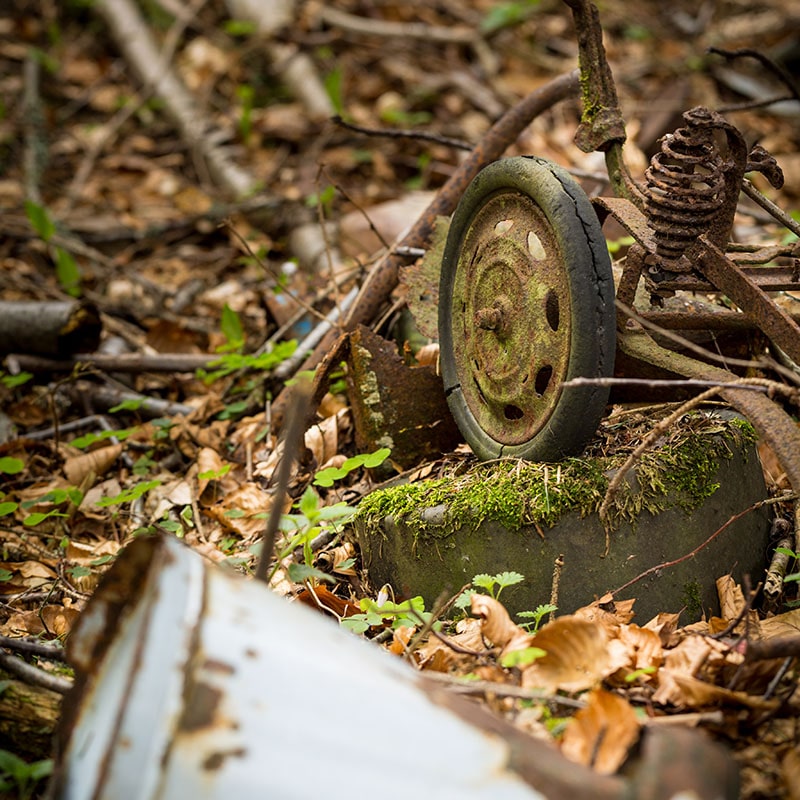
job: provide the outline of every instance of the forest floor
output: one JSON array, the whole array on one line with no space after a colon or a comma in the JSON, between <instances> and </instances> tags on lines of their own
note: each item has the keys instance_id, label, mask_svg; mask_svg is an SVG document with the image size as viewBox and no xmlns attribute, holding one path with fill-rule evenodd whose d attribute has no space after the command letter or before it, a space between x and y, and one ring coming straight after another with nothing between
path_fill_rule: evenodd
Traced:
<instances>
[{"instance_id":1,"label":"forest floor","mask_svg":"<svg viewBox=\"0 0 800 800\"><path fill-rule=\"evenodd\" d=\"M170 97L141 82L112 32L115 2L9 0L0 11L0 302L84 302L76 325L89 325L96 308L103 329L97 359L77 366L64 355L17 348L0 367L0 635L63 641L119 549L143 531L176 534L208 558L251 574L273 499L272 478L281 453L273 403L301 365L279 368L322 317L338 307L384 251L421 213L495 121L528 93L577 67L577 46L568 8L555 0L380 1L299 2L279 28L259 34L221 1L141 3L141 25L168 59L157 74L174 73L195 106L182 129ZM750 143L758 142L777 158L785 173L785 187L770 194L786 210L800 209L800 131L798 101L752 108L753 102L787 94L787 87L755 59L727 60L707 50L757 47L796 76L800 62L800 10L788 0L657 3L608 0L599 9L627 130L626 159L639 177L663 135L681 125L681 112L698 104L725 111ZM706 639L727 625L683 632L671 616L651 628L632 626L628 609L618 609L607 625L630 644L627 665L595 677L631 704L655 713L709 713L707 728L733 748L742 770L744 798L800 796L800 743L796 729L796 664L767 692L764 674L748 676L732 645ZM376 596L346 526L349 509L311 524L318 509L340 502L352 508L377 485L358 453L345 380L334 371L290 482L286 508L298 525L280 544L285 556L272 580L277 591L293 596L322 581L339 616ZM589 194L609 193L602 154L581 152L572 141L581 113L577 98L559 103L535 119L505 152L545 156L572 171ZM735 236L742 241L782 241L787 234L751 207L736 218ZM384 337L402 342L404 291L401 285L368 323ZM656 678L670 651L675 671L680 660L704 663L705 694ZM442 655L432 639L416 660L428 668L469 674L474 664ZM302 565L291 556L312 528L335 534ZM403 631L387 642L401 653L417 622L402 612ZM498 661L480 677L505 683L520 676ZM482 611L478 620L462 621L462 642L499 610ZM787 489L778 468L764 460L771 493ZM288 68L300 62L307 73L294 85ZM498 701L497 712L514 718L515 705ZM660 653L645 665L640 653L651 646ZM340 468L333 481L318 480L326 468ZM575 734L566 749L583 759ZM631 684L618 675L645 668ZM462 445L453 459L471 459ZM738 668L735 689L724 687Z\"/></svg>"}]
</instances>

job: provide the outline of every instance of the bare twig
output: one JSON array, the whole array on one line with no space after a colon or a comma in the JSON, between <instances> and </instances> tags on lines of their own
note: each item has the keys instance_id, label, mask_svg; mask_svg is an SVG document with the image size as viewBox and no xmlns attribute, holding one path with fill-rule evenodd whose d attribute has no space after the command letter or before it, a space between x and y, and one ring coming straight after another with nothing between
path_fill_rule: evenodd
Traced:
<instances>
[{"instance_id":1,"label":"bare twig","mask_svg":"<svg viewBox=\"0 0 800 800\"><path fill-rule=\"evenodd\" d=\"M443 136L439 134L423 131L391 129L379 129L363 127L346 121L336 114L332 121L346 129L372 137L411 139L422 141L428 141L458 149L469 151L473 149L473 144L464 141Z\"/></svg>"},{"instance_id":2,"label":"bare twig","mask_svg":"<svg viewBox=\"0 0 800 800\"><path fill-rule=\"evenodd\" d=\"M299 452L306 423L306 419L311 393L311 384L307 381L300 381L292 387L293 406L287 420L287 426L283 443L283 452L277 471L276 484L258 563L254 576L256 580L268 582L268 573L274 550L277 531L283 511L283 503L286 496L293 463Z\"/></svg>"},{"instance_id":3,"label":"bare twig","mask_svg":"<svg viewBox=\"0 0 800 800\"><path fill-rule=\"evenodd\" d=\"M66 694L72 687L72 681L45 671L29 664L17 657L0 651L0 667L17 677L25 683L46 688L61 694Z\"/></svg>"},{"instance_id":4,"label":"bare twig","mask_svg":"<svg viewBox=\"0 0 800 800\"><path fill-rule=\"evenodd\" d=\"M53 644L25 638L15 638L0 635L0 647L10 650L28 655L32 655L54 661L62 662L66 662L66 654L64 648L59 644Z\"/></svg>"},{"instance_id":5,"label":"bare twig","mask_svg":"<svg viewBox=\"0 0 800 800\"><path fill-rule=\"evenodd\" d=\"M776 498L770 498L757 502L745 509L733 515L704 541L691 551L676 559L656 565L646 570L619 587L609 593L613 595L617 595L631 586L650 575L672 567L692 558L710 544L732 524L746 515L762 507L785 501L790 498L784 496Z\"/></svg>"},{"instance_id":6,"label":"bare twig","mask_svg":"<svg viewBox=\"0 0 800 800\"><path fill-rule=\"evenodd\" d=\"M354 33L394 39L416 39L428 42L474 44L479 38L479 34L473 29L463 26L433 26L423 23L408 23L371 19L347 13L328 5L321 5L319 14L322 20L327 24Z\"/></svg>"},{"instance_id":7,"label":"bare twig","mask_svg":"<svg viewBox=\"0 0 800 800\"><path fill-rule=\"evenodd\" d=\"M730 387L732 383L721 381L708 381L696 379L648 379L626 378L575 378L560 384L564 388L590 386L641 386L654 389L670 387L679 388L691 388ZM741 388L746 388L755 391L766 393L770 391L769 387L760 385L742 385Z\"/></svg>"}]
</instances>

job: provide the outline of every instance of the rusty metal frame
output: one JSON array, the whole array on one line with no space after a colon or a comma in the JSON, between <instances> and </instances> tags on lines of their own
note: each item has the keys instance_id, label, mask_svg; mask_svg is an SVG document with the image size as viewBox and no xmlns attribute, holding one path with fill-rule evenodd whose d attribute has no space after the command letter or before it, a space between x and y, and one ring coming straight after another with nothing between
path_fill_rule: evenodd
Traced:
<instances>
[{"instance_id":1,"label":"rusty metal frame","mask_svg":"<svg viewBox=\"0 0 800 800\"><path fill-rule=\"evenodd\" d=\"M725 182L714 217L688 249L682 264L666 261L659 248L659 232L653 228L653 207L646 188L636 183L624 161L623 148L626 132L611 71L606 58L597 8L588 0L563 0L572 11L578 41L583 113L574 141L583 152L603 151L614 197L593 198L601 222L610 215L633 237L635 244L630 248L617 292L618 308L632 307L635 292L642 277L658 276L658 282L649 279L649 286L664 295L679 290L724 293L742 311L719 315L646 314L656 326L662 318L667 328L701 328L712 324L715 329L751 327L761 331L794 362L800 364L800 325L797 319L782 309L766 293L770 291L800 291L800 249L796 246L765 246L752 250L730 247L728 242L740 193L756 191L744 179L745 172L760 171L776 189L782 184L782 174L775 160L759 146L748 152L742 135L719 115L706 109L694 109L684 114L688 126L713 128L722 134L728 147L718 165ZM748 418L776 454L795 492L800 491L800 429L790 415L768 396L732 387L719 392L723 398ZM727 382L736 381L736 374L661 347L637 324L631 326L624 310L618 312L618 349L634 359L684 377ZM779 256L791 260L791 266L757 266ZM773 214L779 223L785 221L785 214Z\"/></svg>"}]
</instances>

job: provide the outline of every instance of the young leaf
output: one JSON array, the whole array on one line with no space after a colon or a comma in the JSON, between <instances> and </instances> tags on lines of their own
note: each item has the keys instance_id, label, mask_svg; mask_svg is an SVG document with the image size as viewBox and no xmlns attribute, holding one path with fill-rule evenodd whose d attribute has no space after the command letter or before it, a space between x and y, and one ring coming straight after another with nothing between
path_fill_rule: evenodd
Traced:
<instances>
[{"instance_id":1,"label":"young leaf","mask_svg":"<svg viewBox=\"0 0 800 800\"><path fill-rule=\"evenodd\" d=\"M238 313L229 307L227 302L222 309L221 322L221 330L227 341L230 348L237 349L243 345L244 341L244 336L243 329L240 317Z\"/></svg>"},{"instance_id":2,"label":"young leaf","mask_svg":"<svg viewBox=\"0 0 800 800\"><path fill-rule=\"evenodd\" d=\"M24 206L26 214L34 230L40 238L47 242L52 238L56 231L55 225L52 221L45 207L26 199Z\"/></svg>"},{"instance_id":3,"label":"young leaf","mask_svg":"<svg viewBox=\"0 0 800 800\"><path fill-rule=\"evenodd\" d=\"M24 469L25 465L24 461L14 457L7 456L3 457L0 457L0 473L11 474L9 475L19 474Z\"/></svg>"},{"instance_id":4,"label":"young leaf","mask_svg":"<svg viewBox=\"0 0 800 800\"><path fill-rule=\"evenodd\" d=\"M67 251L60 247L55 249L56 276L61 287L68 293L73 296L80 296L81 272L73 256Z\"/></svg>"},{"instance_id":5,"label":"young leaf","mask_svg":"<svg viewBox=\"0 0 800 800\"><path fill-rule=\"evenodd\" d=\"M290 580L296 583L300 583L311 579L319 581L325 581L334 583L335 579L331 576L312 566L301 563L291 563L288 568L288 576Z\"/></svg>"}]
</instances>

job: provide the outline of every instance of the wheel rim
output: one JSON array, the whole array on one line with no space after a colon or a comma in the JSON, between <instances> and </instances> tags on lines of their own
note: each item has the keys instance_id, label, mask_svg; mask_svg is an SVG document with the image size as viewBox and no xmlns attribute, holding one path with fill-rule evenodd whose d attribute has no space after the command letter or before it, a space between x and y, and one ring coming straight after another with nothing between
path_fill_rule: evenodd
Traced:
<instances>
[{"instance_id":1,"label":"wheel rim","mask_svg":"<svg viewBox=\"0 0 800 800\"><path fill-rule=\"evenodd\" d=\"M465 401L481 430L502 445L519 445L533 438L550 416L561 392L559 388L567 373L570 349L570 305L567 272L556 238L541 209L525 195L515 191L500 191L488 199L475 215L466 234L457 265L451 301L454 364Z\"/></svg>"}]
</instances>

